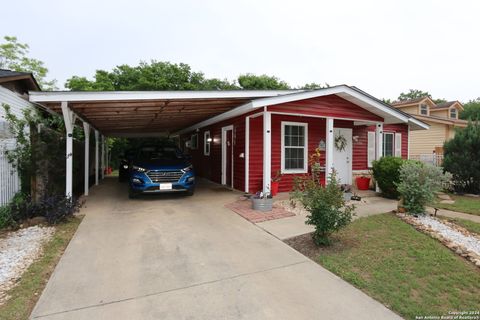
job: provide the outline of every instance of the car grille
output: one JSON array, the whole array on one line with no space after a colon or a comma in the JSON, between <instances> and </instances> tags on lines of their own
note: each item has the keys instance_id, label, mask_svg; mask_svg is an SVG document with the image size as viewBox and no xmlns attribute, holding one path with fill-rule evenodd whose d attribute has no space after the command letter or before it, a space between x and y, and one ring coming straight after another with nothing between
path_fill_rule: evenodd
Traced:
<instances>
[{"instance_id":1,"label":"car grille","mask_svg":"<svg viewBox=\"0 0 480 320\"><path fill-rule=\"evenodd\" d=\"M183 173L183 172L179 170L177 171L159 171L151 170L153 171L149 171L146 173L153 183L176 182L182 177Z\"/></svg>"}]
</instances>

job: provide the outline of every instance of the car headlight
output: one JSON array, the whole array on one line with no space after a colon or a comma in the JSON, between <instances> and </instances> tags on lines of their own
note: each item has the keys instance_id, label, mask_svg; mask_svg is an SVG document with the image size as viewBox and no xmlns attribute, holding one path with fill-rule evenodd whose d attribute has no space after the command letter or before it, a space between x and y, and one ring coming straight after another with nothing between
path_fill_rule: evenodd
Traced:
<instances>
[{"instance_id":1,"label":"car headlight","mask_svg":"<svg viewBox=\"0 0 480 320\"><path fill-rule=\"evenodd\" d=\"M147 169L137 166L133 165L132 168L134 170L140 172L145 172L146 170Z\"/></svg>"},{"instance_id":2,"label":"car headlight","mask_svg":"<svg viewBox=\"0 0 480 320\"><path fill-rule=\"evenodd\" d=\"M182 172L186 173L187 172L191 171L193 168L192 164L191 166L190 164L189 166L183 169L182 168Z\"/></svg>"}]
</instances>

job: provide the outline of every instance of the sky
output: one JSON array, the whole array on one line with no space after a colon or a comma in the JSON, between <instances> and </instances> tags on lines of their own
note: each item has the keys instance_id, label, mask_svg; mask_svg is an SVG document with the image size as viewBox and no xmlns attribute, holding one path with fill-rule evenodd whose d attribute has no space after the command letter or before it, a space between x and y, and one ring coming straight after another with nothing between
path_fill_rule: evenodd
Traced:
<instances>
[{"instance_id":1,"label":"sky","mask_svg":"<svg viewBox=\"0 0 480 320\"><path fill-rule=\"evenodd\" d=\"M49 69L49 77L58 80L58 87L63 88L66 79L74 75L92 78L97 69L109 70L120 64L136 65L141 59L188 63L194 71L202 71L206 76L232 80L245 73L274 75L296 87L309 82L354 85L378 98L394 99L409 89L419 89L430 92L434 98L465 101L480 97L480 1L459 0L455 1L429 0L378 1L370 0L354 1L260 0L212 1L190 0L153 1L141 0L90 0L74 1L26 0L8 2L2 6L3 12L0 22L0 35L17 36L20 42L30 44L30 56L42 60Z\"/></svg>"}]
</instances>

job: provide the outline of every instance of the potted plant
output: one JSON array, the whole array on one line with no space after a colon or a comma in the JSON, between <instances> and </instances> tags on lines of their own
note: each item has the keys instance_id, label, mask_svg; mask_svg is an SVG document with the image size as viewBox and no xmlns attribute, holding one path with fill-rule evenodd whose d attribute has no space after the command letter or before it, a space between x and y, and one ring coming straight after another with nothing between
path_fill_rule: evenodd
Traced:
<instances>
[{"instance_id":1,"label":"potted plant","mask_svg":"<svg viewBox=\"0 0 480 320\"><path fill-rule=\"evenodd\" d=\"M345 202L351 200L352 194L352 186L348 184L342 184L340 187L340 188L343 192Z\"/></svg>"},{"instance_id":2,"label":"potted plant","mask_svg":"<svg viewBox=\"0 0 480 320\"><path fill-rule=\"evenodd\" d=\"M356 178L356 182L358 190L367 190L369 189L370 181L370 177L368 176L363 175Z\"/></svg>"},{"instance_id":3,"label":"potted plant","mask_svg":"<svg viewBox=\"0 0 480 320\"><path fill-rule=\"evenodd\" d=\"M252 206L253 210L264 211L264 212L269 211L271 211L273 206L273 201L272 196L268 193L266 193L259 191L251 198L252 202Z\"/></svg>"},{"instance_id":4,"label":"potted plant","mask_svg":"<svg viewBox=\"0 0 480 320\"><path fill-rule=\"evenodd\" d=\"M280 170L279 169L276 173L276 175L272 178L271 185L271 195L273 196L277 195L279 187L279 184L281 180L282 175Z\"/></svg>"}]
</instances>

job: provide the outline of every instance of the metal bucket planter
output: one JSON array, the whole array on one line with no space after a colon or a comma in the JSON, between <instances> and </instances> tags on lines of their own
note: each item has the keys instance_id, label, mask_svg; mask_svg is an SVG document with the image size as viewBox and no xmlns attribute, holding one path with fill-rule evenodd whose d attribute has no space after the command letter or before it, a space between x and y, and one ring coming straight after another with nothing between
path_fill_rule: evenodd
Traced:
<instances>
[{"instance_id":1,"label":"metal bucket planter","mask_svg":"<svg viewBox=\"0 0 480 320\"><path fill-rule=\"evenodd\" d=\"M261 211L263 212L272 211L273 203L273 199L271 198L252 198L252 206L253 210Z\"/></svg>"}]
</instances>

